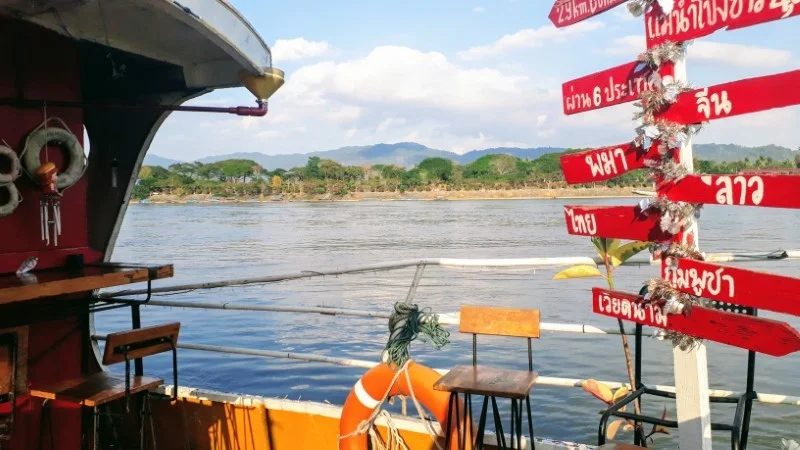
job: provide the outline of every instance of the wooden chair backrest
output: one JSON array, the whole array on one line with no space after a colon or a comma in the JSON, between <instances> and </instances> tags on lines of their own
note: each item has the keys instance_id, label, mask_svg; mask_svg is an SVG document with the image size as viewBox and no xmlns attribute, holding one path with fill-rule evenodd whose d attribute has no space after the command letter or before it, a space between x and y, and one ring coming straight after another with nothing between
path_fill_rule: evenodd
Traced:
<instances>
[{"instance_id":1,"label":"wooden chair backrest","mask_svg":"<svg viewBox=\"0 0 800 450\"><path fill-rule=\"evenodd\" d=\"M540 311L531 309L518 309L494 307L460 306L460 332L474 334L532 338L540 338Z\"/></svg>"},{"instance_id":2,"label":"wooden chair backrest","mask_svg":"<svg viewBox=\"0 0 800 450\"><path fill-rule=\"evenodd\" d=\"M103 360L103 365L109 365L125 361L125 354L118 350L121 346L131 346L127 356L131 360L173 350L167 338L171 338L173 343L177 345L180 323L176 323L148 327L109 334L106 339L106 343Z\"/></svg>"}]
</instances>

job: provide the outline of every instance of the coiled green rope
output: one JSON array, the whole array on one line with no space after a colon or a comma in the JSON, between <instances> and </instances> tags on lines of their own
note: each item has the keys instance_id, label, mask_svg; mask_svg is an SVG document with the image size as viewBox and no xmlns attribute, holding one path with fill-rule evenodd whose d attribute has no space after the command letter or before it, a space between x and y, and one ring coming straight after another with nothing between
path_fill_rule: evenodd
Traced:
<instances>
[{"instance_id":1,"label":"coiled green rope","mask_svg":"<svg viewBox=\"0 0 800 450\"><path fill-rule=\"evenodd\" d=\"M431 343L438 351L449 343L450 333L438 324L438 316L432 313L430 308L419 309L417 305L398 301L394 306L394 311L389 320L390 335L382 354L385 362L390 366L402 367L410 357L408 348L411 342L419 336L421 341Z\"/></svg>"}]
</instances>

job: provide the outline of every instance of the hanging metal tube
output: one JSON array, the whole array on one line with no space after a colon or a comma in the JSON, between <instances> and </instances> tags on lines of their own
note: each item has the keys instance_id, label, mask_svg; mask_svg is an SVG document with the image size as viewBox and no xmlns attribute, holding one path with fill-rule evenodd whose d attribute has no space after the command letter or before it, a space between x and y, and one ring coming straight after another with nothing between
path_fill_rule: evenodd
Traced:
<instances>
[{"instance_id":1,"label":"hanging metal tube","mask_svg":"<svg viewBox=\"0 0 800 450\"><path fill-rule=\"evenodd\" d=\"M148 105L126 104L104 103L90 103L67 101L35 100L29 99L5 98L0 98L0 106L10 106L18 108L43 108L45 105L49 107L74 108L81 109L107 109L140 110L170 111L191 112L221 113L234 114L240 116L262 117L266 115L268 111L268 107L267 102L257 101L257 107L250 107L244 106L228 107L191 106L169 105Z\"/></svg>"}]
</instances>

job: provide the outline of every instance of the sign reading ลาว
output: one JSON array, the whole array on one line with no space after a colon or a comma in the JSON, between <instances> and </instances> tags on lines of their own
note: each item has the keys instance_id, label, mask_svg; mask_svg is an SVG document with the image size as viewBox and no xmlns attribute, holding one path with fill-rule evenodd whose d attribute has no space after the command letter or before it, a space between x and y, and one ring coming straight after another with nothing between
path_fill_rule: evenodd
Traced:
<instances>
[{"instance_id":1,"label":"sign reading \u0e25\u0e32\u0e27","mask_svg":"<svg viewBox=\"0 0 800 450\"><path fill-rule=\"evenodd\" d=\"M642 92L653 90L655 86L651 81L651 76L654 71L649 65L639 62L631 62L566 82L562 84L563 110L566 115L574 114L638 100ZM671 68L665 65L660 73L665 76Z\"/></svg>"},{"instance_id":2,"label":"sign reading \u0e25\u0e32\u0e27","mask_svg":"<svg viewBox=\"0 0 800 450\"><path fill-rule=\"evenodd\" d=\"M668 182L658 188L671 201L680 201L693 203L784 208L800 208L800 176L794 175L751 175L738 174L734 175L688 175L676 182Z\"/></svg>"},{"instance_id":3,"label":"sign reading \u0e25\u0e32\u0e27","mask_svg":"<svg viewBox=\"0 0 800 450\"><path fill-rule=\"evenodd\" d=\"M688 315L665 313L660 306L644 303L639 295L593 287L593 309L595 313L681 333L774 356L783 356L800 350L800 333L788 324L783 322L740 314L726 312L698 306L693 307Z\"/></svg>"},{"instance_id":4,"label":"sign reading \u0e25\u0e32\u0e27","mask_svg":"<svg viewBox=\"0 0 800 450\"><path fill-rule=\"evenodd\" d=\"M564 207L566 223L569 234L655 242L668 242L675 236L661 230L660 225L661 214L659 210L651 208L644 212L637 206L576 206L568 205Z\"/></svg>"},{"instance_id":5,"label":"sign reading \u0e25\u0e32\u0e27","mask_svg":"<svg viewBox=\"0 0 800 450\"><path fill-rule=\"evenodd\" d=\"M660 157L656 144L647 151L630 143L601 148L581 152L565 154L560 157L561 167L568 184L575 184L597 182L611 179L624 174L630 171L646 167L647 160L657 161Z\"/></svg>"},{"instance_id":6,"label":"sign reading \u0e25\u0e32\u0e27","mask_svg":"<svg viewBox=\"0 0 800 450\"><path fill-rule=\"evenodd\" d=\"M676 289L683 292L705 298L744 306L800 316L800 279L728 266L721 266L706 262L683 258L667 257L662 260L662 277Z\"/></svg>"},{"instance_id":7,"label":"sign reading \u0e25\u0e32\u0e27","mask_svg":"<svg viewBox=\"0 0 800 450\"><path fill-rule=\"evenodd\" d=\"M645 15L647 47L651 48L667 41L681 42L709 35L720 29L736 29L787 18L800 14L800 4L795 0L702 0L683 0L674 2L674 7L669 15L664 15L660 7L655 6Z\"/></svg>"},{"instance_id":8,"label":"sign reading \u0e25\u0e32\u0e27","mask_svg":"<svg viewBox=\"0 0 800 450\"><path fill-rule=\"evenodd\" d=\"M690 124L702 122L800 104L800 69L789 72L735 81L695 90L680 94L675 102L659 114L659 118L684 124Z\"/></svg>"},{"instance_id":9,"label":"sign reading \u0e25\u0e32\u0e27","mask_svg":"<svg viewBox=\"0 0 800 450\"><path fill-rule=\"evenodd\" d=\"M556 0L556 1L548 17L554 25L559 28L574 24L594 16L625 2L626 0Z\"/></svg>"}]
</instances>

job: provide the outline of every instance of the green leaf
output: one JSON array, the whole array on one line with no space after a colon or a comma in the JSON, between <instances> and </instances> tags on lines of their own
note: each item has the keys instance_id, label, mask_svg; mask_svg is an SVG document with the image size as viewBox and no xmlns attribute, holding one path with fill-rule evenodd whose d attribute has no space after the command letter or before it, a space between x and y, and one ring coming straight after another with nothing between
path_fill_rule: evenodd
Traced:
<instances>
[{"instance_id":1,"label":"green leaf","mask_svg":"<svg viewBox=\"0 0 800 450\"><path fill-rule=\"evenodd\" d=\"M649 242L638 241L634 241L617 248L615 248L613 252L610 252L611 260L613 266L617 267L635 255L648 248L650 244Z\"/></svg>"},{"instance_id":2,"label":"green leaf","mask_svg":"<svg viewBox=\"0 0 800 450\"><path fill-rule=\"evenodd\" d=\"M553 278L554 280L565 279L581 278L594 277L602 277L603 275L595 266L585 265L577 265L568 268L556 274Z\"/></svg>"}]
</instances>

